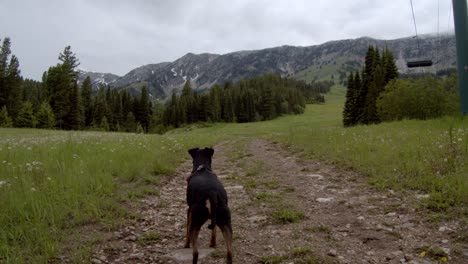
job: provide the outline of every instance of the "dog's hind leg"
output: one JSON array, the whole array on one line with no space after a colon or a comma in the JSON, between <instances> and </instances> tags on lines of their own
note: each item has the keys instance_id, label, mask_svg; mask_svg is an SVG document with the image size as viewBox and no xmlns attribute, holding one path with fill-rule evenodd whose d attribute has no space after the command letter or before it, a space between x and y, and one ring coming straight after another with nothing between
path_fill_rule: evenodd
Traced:
<instances>
[{"instance_id":1,"label":"dog's hind leg","mask_svg":"<svg viewBox=\"0 0 468 264\"><path fill-rule=\"evenodd\" d=\"M190 237L192 244L192 254L193 258L192 262L193 264L197 264L198 260L198 234L199 236L200 227L195 227L190 229Z\"/></svg>"},{"instance_id":2,"label":"dog's hind leg","mask_svg":"<svg viewBox=\"0 0 468 264\"><path fill-rule=\"evenodd\" d=\"M230 224L226 224L221 226L220 227L220 228L223 234L224 239L226 243L227 253L227 264L232 264L233 257L232 254L232 228Z\"/></svg>"},{"instance_id":3,"label":"dog's hind leg","mask_svg":"<svg viewBox=\"0 0 468 264\"><path fill-rule=\"evenodd\" d=\"M212 230L211 236L210 247L214 247L212 248L216 247L216 227L213 229Z\"/></svg>"},{"instance_id":4,"label":"dog's hind leg","mask_svg":"<svg viewBox=\"0 0 468 264\"><path fill-rule=\"evenodd\" d=\"M189 248L190 246L190 228L192 220L192 215L190 206L187 211L187 218L186 233L186 237L185 248Z\"/></svg>"}]
</instances>

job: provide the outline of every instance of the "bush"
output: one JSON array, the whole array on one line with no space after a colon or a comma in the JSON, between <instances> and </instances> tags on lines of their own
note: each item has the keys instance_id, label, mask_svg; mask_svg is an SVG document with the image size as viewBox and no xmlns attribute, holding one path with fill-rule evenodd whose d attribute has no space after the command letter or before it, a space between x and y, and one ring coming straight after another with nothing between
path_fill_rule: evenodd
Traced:
<instances>
[{"instance_id":1,"label":"bush","mask_svg":"<svg viewBox=\"0 0 468 264\"><path fill-rule=\"evenodd\" d=\"M0 112L0 127L12 127L12 119L9 117L8 112L6 106L3 106Z\"/></svg>"},{"instance_id":2,"label":"bush","mask_svg":"<svg viewBox=\"0 0 468 264\"><path fill-rule=\"evenodd\" d=\"M447 89L447 82L451 82L451 79L444 80L436 79L433 75L419 79L414 79L396 80L389 83L377 101L377 105L379 117L384 121L407 119L420 119L424 120L439 117L446 115L452 115L456 113L458 108L458 100L457 89Z\"/></svg>"},{"instance_id":3,"label":"bush","mask_svg":"<svg viewBox=\"0 0 468 264\"><path fill-rule=\"evenodd\" d=\"M23 103L21 108L16 119L15 120L15 126L18 127L34 127L35 125L35 118L33 114L33 107L31 103L32 102L27 101Z\"/></svg>"},{"instance_id":4,"label":"bush","mask_svg":"<svg viewBox=\"0 0 468 264\"><path fill-rule=\"evenodd\" d=\"M43 102L40 106L40 107L37 114L37 123L36 127L39 128L47 128L49 129L54 127L55 125L55 117L52 109L48 102Z\"/></svg>"}]
</instances>

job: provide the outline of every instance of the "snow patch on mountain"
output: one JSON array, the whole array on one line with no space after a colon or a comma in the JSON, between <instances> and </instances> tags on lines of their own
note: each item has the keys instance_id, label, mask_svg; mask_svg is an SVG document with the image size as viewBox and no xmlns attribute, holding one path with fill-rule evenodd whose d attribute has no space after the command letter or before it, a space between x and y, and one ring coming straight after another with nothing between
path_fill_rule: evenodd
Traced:
<instances>
[{"instance_id":1,"label":"snow patch on mountain","mask_svg":"<svg viewBox=\"0 0 468 264\"><path fill-rule=\"evenodd\" d=\"M199 76L198 72L197 74L194 78L190 77L191 81L195 81Z\"/></svg>"},{"instance_id":2,"label":"snow patch on mountain","mask_svg":"<svg viewBox=\"0 0 468 264\"><path fill-rule=\"evenodd\" d=\"M174 77L177 77L177 71L176 73L175 68L171 68L171 72L172 72Z\"/></svg>"}]
</instances>

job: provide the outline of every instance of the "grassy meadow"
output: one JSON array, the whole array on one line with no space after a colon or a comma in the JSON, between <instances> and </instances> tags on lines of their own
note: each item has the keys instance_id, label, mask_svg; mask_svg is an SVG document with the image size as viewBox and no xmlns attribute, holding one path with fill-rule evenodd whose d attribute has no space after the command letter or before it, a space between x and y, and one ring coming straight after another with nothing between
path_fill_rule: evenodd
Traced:
<instances>
[{"instance_id":1,"label":"grassy meadow","mask_svg":"<svg viewBox=\"0 0 468 264\"><path fill-rule=\"evenodd\" d=\"M303 115L281 117L272 121L243 124L216 124L201 128L193 126L177 129L162 135L149 135L95 132L76 132L24 129L0 129L0 263L43 263L53 260L63 254L74 256L79 263L86 255L87 242L74 246L69 241L81 236L78 230L87 227L97 226L111 230L124 220L139 217L125 206L132 199L158 193L158 186L161 178L173 171L179 163L189 158L185 151L191 147L212 145L221 140L243 137L247 140L257 137L261 137L280 142L303 154L305 158L317 158L336 164L345 169L352 169L365 175L373 186L430 195L425 204L427 208L445 215L467 219L468 191L468 118L452 117L423 121L410 120L342 129L341 118L345 90L341 88L333 88L324 105L308 105Z\"/></svg>"}]
</instances>

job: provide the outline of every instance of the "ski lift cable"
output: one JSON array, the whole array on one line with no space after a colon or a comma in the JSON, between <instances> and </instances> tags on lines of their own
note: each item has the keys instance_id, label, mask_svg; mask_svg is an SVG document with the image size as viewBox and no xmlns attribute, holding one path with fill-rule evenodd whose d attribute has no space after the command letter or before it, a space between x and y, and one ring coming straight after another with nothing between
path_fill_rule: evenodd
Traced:
<instances>
[{"instance_id":1,"label":"ski lift cable","mask_svg":"<svg viewBox=\"0 0 468 264\"><path fill-rule=\"evenodd\" d=\"M430 59L419 59L415 60L411 60L407 61L407 66L408 68L425 67L432 66L433 64L432 60ZM417 28L417 26L414 11L413 4L412 0L410 0L410 2L412 13L415 30L415 36L417 43L419 55L421 52L418 35Z\"/></svg>"},{"instance_id":2,"label":"ski lift cable","mask_svg":"<svg viewBox=\"0 0 468 264\"><path fill-rule=\"evenodd\" d=\"M412 10L412 14L415 30L415 36L417 40L418 50L419 48L419 41L418 37L417 26L415 18L414 10L412 0L410 0L411 10Z\"/></svg>"},{"instance_id":3,"label":"ski lift cable","mask_svg":"<svg viewBox=\"0 0 468 264\"><path fill-rule=\"evenodd\" d=\"M449 37L450 33L450 25L452 10L453 6L453 2L451 1L450 0L450 4L449 13L447 27L447 34Z\"/></svg>"},{"instance_id":4,"label":"ski lift cable","mask_svg":"<svg viewBox=\"0 0 468 264\"><path fill-rule=\"evenodd\" d=\"M438 63L439 61L439 56L440 38L440 19L440 0L438 0L437 7L437 44L436 51L435 62ZM437 65L436 67L436 74L437 72Z\"/></svg>"}]
</instances>

